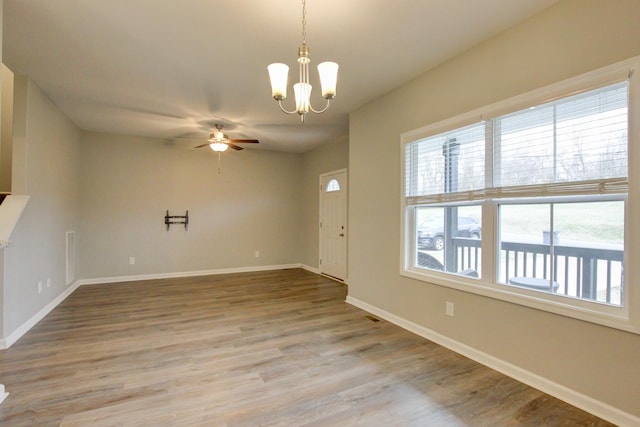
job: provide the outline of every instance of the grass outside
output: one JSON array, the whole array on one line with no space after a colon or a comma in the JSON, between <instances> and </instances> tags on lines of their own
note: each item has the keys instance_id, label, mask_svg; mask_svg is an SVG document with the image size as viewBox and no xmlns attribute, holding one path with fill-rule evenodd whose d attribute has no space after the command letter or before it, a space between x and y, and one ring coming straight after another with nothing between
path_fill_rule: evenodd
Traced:
<instances>
[{"instance_id":1,"label":"grass outside","mask_svg":"<svg viewBox=\"0 0 640 427\"><path fill-rule=\"evenodd\" d=\"M567 203L554 204L554 231L559 233L560 242L573 241L614 244L622 244L624 236L624 202L620 201L607 202ZM550 229L550 205L502 205L501 210L501 230L502 234L516 235L541 236L542 231Z\"/></svg>"}]
</instances>

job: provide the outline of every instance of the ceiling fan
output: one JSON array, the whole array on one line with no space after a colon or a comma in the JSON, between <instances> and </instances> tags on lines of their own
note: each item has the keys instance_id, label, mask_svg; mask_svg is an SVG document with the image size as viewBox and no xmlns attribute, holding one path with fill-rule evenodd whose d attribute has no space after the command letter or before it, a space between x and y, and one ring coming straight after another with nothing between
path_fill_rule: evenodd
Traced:
<instances>
[{"instance_id":1,"label":"ceiling fan","mask_svg":"<svg viewBox=\"0 0 640 427\"><path fill-rule=\"evenodd\" d=\"M213 150L220 153L221 152L226 151L229 147L235 150L242 150L243 148L235 144L242 143L259 143L259 141L255 139L229 139L227 135L222 132L223 124L215 124L216 130L211 133L207 143L194 147L196 148L200 148L208 146Z\"/></svg>"},{"instance_id":2,"label":"ceiling fan","mask_svg":"<svg viewBox=\"0 0 640 427\"><path fill-rule=\"evenodd\" d=\"M243 148L237 145L239 143L259 143L259 141L255 139L229 139L227 135L222 132L223 124L214 124L216 130L211 133L207 143L196 146L195 148L200 148L208 146L218 154L218 173L221 173L221 153L227 150L229 147L235 150L243 150Z\"/></svg>"}]
</instances>

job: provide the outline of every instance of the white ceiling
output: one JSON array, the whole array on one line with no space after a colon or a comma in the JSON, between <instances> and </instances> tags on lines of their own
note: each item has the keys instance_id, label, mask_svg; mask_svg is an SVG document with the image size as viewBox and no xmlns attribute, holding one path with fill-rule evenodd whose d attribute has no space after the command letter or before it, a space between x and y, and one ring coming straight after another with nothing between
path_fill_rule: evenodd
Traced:
<instances>
[{"instance_id":1,"label":"white ceiling","mask_svg":"<svg viewBox=\"0 0 640 427\"><path fill-rule=\"evenodd\" d=\"M371 100L553 4L558 0L307 0L307 42L311 51L313 95L314 104L322 104L315 65L328 59L340 64L337 95L329 111L321 115L310 114L302 125L297 115L289 116L282 113L271 97L266 66L272 62L286 62L290 67L290 80L297 80L297 49L301 42L301 2L290 0L4 0L3 62L15 72L31 77L80 129L170 139L187 136L206 136L214 123L223 123L230 138L256 138L261 140L260 148L279 151L304 152L322 143L348 137L348 113ZM293 109L292 92L284 104Z\"/></svg>"}]
</instances>

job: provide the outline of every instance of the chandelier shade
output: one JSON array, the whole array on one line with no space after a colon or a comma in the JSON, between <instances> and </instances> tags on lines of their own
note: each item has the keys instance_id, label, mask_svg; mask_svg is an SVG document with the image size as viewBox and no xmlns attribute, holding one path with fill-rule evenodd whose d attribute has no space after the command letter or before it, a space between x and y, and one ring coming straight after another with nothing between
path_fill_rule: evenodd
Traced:
<instances>
[{"instance_id":1,"label":"chandelier shade","mask_svg":"<svg viewBox=\"0 0 640 427\"><path fill-rule=\"evenodd\" d=\"M310 98L312 87L309 83L297 83L293 85L294 90L296 105L296 112L299 114L305 114L309 111L310 105Z\"/></svg>"},{"instance_id":2,"label":"chandelier shade","mask_svg":"<svg viewBox=\"0 0 640 427\"><path fill-rule=\"evenodd\" d=\"M337 77L338 69L339 67L337 63L333 62L322 62L317 67L319 73L321 85L322 95L325 99L332 99L336 95Z\"/></svg>"},{"instance_id":3,"label":"chandelier shade","mask_svg":"<svg viewBox=\"0 0 640 427\"><path fill-rule=\"evenodd\" d=\"M268 66L268 70L270 78L272 89L272 97L277 100L285 99L287 95L288 74L289 68L286 64L280 63L273 63Z\"/></svg>"}]
</instances>

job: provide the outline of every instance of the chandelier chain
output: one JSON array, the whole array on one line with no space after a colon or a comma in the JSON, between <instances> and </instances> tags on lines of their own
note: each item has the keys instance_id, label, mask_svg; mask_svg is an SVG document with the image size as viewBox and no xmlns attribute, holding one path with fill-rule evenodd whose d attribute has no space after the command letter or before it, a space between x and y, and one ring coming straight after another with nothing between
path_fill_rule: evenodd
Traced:
<instances>
[{"instance_id":1,"label":"chandelier chain","mask_svg":"<svg viewBox=\"0 0 640 427\"><path fill-rule=\"evenodd\" d=\"M306 0L302 0L302 36L303 44L306 44Z\"/></svg>"}]
</instances>

